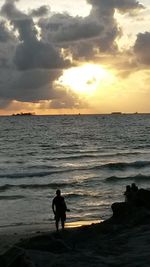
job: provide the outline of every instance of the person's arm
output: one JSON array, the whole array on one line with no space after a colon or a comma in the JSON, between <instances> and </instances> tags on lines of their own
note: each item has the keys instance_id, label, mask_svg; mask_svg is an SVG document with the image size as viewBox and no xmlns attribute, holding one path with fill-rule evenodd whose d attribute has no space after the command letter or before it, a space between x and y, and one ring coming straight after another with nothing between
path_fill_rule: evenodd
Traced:
<instances>
[{"instance_id":1,"label":"person's arm","mask_svg":"<svg viewBox=\"0 0 150 267\"><path fill-rule=\"evenodd\" d=\"M65 212L66 211L68 211L69 213L70 209L68 209L66 203L64 199Z\"/></svg>"},{"instance_id":2,"label":"person's arm","mask_svg":"<svg viewBox=\"0 0 150 267\"><path fill-rule=\"evenodd\" d=\"M55 216L56 211L55 213L55 205L54 200L53 198L52 205L52 209Z\"/></svg>"}]
</instances>

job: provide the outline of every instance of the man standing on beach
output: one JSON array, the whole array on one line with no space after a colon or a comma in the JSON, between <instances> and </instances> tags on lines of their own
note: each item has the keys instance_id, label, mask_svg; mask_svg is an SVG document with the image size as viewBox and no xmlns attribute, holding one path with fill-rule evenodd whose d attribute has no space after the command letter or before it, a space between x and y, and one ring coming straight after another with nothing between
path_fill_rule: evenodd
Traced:
<instances>
[{"instance_id":1,"label":"man standing on beach","mask_svg":"<svg viewBox=\"0 0 150 267\"><path fill-rule=\"evenodd\" d=\"M59 228L59 222L61 219L61 225L63 230L64 228L66 217L66 211L70 211L67 207L63 196L61 196L61 192L58 188L56 191L56 195L53 200L52 203L52 209L55 216L56 228L57 232Z\"/></svg>"}]
</instances>

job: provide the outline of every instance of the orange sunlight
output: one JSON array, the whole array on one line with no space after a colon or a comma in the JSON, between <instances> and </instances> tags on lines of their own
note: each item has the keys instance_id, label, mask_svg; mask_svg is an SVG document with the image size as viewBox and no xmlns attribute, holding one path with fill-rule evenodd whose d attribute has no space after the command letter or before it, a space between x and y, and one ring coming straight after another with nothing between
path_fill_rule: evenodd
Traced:
<instances>
[{"instance_id":1,"label":"orange sunlight","mask_svg":"<svg viewBox=\"0 0 150 267\"><path fill-rule=\"evenodd\" d=\"M85 64L78 67L73 67L69 69L64 71L63 75L59 78L58 83L63 85L64 87L68 87L78 94L89 97L94 95L96 91L99 87L100 90L100 85L104 83L105 81L112 80L112 74L102 66L101 66L97 64Z\"/></svg>"}]
</instances>

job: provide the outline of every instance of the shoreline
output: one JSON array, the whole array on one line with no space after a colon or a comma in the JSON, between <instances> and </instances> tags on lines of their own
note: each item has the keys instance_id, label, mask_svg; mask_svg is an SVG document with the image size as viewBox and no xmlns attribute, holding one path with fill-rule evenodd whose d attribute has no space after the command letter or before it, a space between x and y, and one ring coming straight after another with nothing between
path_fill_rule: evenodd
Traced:
<instances>
[{"instance_id":1,"label":"shoreline","mask_svg":"<svg viewBox=\"0 0 150 267\"><path fill-rule=\"evenodd\" d=\"M35 228L33 226L30 230L22 232L23 228L15 234L8 231L6 235L1 233L0 240L5 237L8 247L8 242L12 241L11 238L13 238L13 244L9 244L9 249L5 247L5 252L0 255L0 266L5 267L36 267L34 266L43 267L85 267L95 267L99 266L104 267L117 267L121 266L126 267L133 267L150 266L149 250L150 240L150 190L139 189L136 196L136 202L132 201L120 202L116 202L111 205L113 215L108 219L98 223L70 228L66 228L57 232L52 229L41 229L35 232Z\"/></svg>"},{"instance_id":2,"label":"shoreline","mask_svg":"<svg viewBox=\"0 0 150 267\"><path fill-rule=\"evenodd\" d=\"M21 228L15 237L13 233L8 232L5 238L10 240L17 241L4 252L0 257L1 266L20 267L38 266L39 267L77 267L95 267L99 266L104 267L117 267L121 266L126 267L134 267L149 266L150 264L149 254L150 234L150 209L143 206L130 206L130 204L126 202L118 202L112 204L113 208L113 216L106 220L100 223L95 223L79 227L67 228L58 232L56 230L50 229L50 231L40 229L40 231L32 232L33 228L28 231L23 233Z\"/></svg>"},{"instance_id":3,"label":"shoreline","mask_svg":"<svg viewBox=\"0 0 150 267\"><path fill-rule=\"evenodd\" d=\"M150 262L149 255L149 250L150 230L149 225L150 219L145 223L134 223L129 220L129 222L116 222L114 218L111 218L100 223L70 229L70 228L58 232L54 231L50 232L40 232L33 235L23 236L21 240L8 250L4 254L0 256L0 261L5 264L1 266L30 267L30 266L47 267L70 267L68 266L77 267L75 266L82 267L86 266L89 267L95 267L99 266L104 267L117 267L121 266L126 267L134 267L149 266ZM7 265L6 263L10 262L15 259L13 263Z\"/></svg>"},{"instance_id":4,"label":"shoreline","mask_svg":"<svg viewBox=\"0 0 150 267\"><path fill-rule=\"evenodd\" d=\"M34 237L40 234L40 235L51 234L56 232L55 226L55 222L53 224L49 224L29 225L20 225L14 226L0 227L0 255L2 255L3 254L17 243L26 239ZM65 227L65 229L76 229L81 227L88 226L92 224L94 224L102 222L101 220L91 220L87 221L82 221L66 222Z\"/></svg>"}]
</instances>

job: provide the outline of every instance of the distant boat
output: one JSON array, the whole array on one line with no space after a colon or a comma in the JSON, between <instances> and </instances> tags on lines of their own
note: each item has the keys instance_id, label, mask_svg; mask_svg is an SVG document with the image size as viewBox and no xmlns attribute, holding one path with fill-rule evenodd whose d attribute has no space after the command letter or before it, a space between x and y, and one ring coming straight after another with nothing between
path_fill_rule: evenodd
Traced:
<instances>
[{"instance_id":1,"label":"distant boat","mask_svg":"<svg viewBox=\"0 0 150 267\"><path fill-rule=\"evenodd\" d=\"M122 112L113 112L110 114L115 115L122 115Z\"/></svg>"},{"instance_id":2,"label":"distant boat","mask_svg":"<svg viewBox=\"0 0 150 267\"><path fill-rule=\"evenodd\" d=\"M29 112L22 112L20 113L12 114L12 116L31 116L35 115L35 113Z\"/></svg>"}]
</instances>

